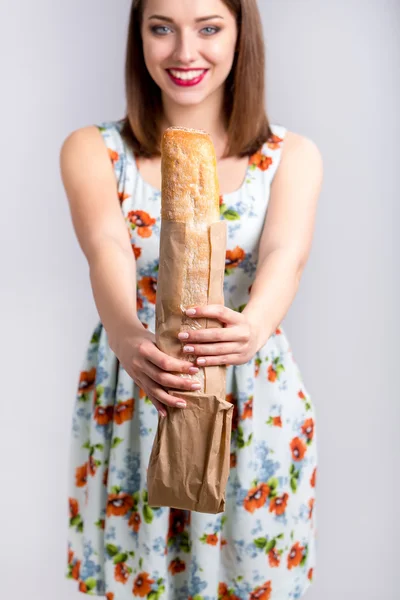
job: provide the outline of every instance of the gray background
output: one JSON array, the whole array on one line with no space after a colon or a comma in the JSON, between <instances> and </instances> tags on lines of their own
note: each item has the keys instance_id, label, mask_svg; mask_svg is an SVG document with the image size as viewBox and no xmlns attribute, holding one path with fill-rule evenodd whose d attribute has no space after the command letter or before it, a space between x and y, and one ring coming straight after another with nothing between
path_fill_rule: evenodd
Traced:
<instances>
[{"instance_id":1,"label":"gray background","mask_svg":"<svg viewBox=\"0 0 400 600\"><path fill-rule=\"evenodd\" d=\"M317 409L320 460L317 505L319 542L315 584L307 594L309 600L395 600L399 537L398 430L400 421L398 365L399 303L399 242L394 229L399 226L398 173L400 124L399 111L400 3L393 0L260 0L267 41L268 108L270 119L314 140L323 153L325 173L312 251L299 291L285 321L292 348ZM87 265L74 236L59 173L58 156L62 140L75 128L123 116L123 65L129 0L18 1L0 3L1 118L1 306L1 360L0 449L1 465L0 525L1 529L0 563L2 595L13 599L70 600L82 597L63 577L66 552L67 497L66 480L70 422L79 367L97 315L91 293Z\"/></svg>"}]
</instances>

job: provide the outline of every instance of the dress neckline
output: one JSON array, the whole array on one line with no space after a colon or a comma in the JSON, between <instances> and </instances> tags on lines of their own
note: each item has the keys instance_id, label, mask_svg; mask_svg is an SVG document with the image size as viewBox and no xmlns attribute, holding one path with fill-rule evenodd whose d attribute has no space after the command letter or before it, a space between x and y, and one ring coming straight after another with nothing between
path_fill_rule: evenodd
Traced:
<instances>
[{"instance_id":1,"label":"dress neckline","mask_svg":"<svg viewBox=\"0 0 400 600\"><path fill-rule=\"evenodd\" d=\"M244 189L247 184L247 182L250 172L251 163L252 155L249 155L245 172L244 178L240 186L236 190L219 195L225 198L236 195L240 193ZM135 168L138 177L143 185L147 187L152 190L152 192L160 195L162 191L145 180L138 166L137 159L136 155L132 155Z\"/></svg>"}]
</instances>

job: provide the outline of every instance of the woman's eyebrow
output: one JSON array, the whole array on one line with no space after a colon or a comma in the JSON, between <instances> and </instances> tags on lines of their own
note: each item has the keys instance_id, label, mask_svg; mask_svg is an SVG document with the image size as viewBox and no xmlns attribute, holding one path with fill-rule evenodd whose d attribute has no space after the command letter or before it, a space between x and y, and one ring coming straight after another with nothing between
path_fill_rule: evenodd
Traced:
<instances>
[{"instance_id":1,"label":"woman's eyebrow","mask_svg":"<svg viewBox=\"0 0 400 600\"><path fill-rule=\"evenodd\" d=\"M173 23L173 19L170 18L165 16L154 14L156 15L151 15L148 20L154 19L163 20L167 22ZM202 17L195 19L195 22L200 22L218 18L219 19L223 19L223 17L219 15L209 15L211 16Z\"/></svg>"}]
</instances>

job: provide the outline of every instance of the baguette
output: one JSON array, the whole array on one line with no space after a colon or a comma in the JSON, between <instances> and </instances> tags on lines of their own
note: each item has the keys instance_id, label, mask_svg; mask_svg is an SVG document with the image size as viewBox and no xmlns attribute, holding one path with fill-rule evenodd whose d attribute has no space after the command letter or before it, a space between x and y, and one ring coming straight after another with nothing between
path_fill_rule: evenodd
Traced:
<instances>
[{"instance_id":1,"label":"baguette","mask_svg":"<svg viewBox=\"0 0 400 600\"><path fill-rule=\"evenodd\" d=\"M175 255L179 262L171 272L179 282L175 288L173 306L170 297L168 304L169 310L179 311L181 331L207 327L207 320L186 317L185 310L190 307L208 304L211 264L211 250L210 229L211 225L220 221L219 198L219 188L215 150L210 136L205 131L178 127L170 127L164 132L161 149L162 156L161 237L165 236L168 228L168 235L172 237L172 227L178 228L180 223L184 228L184 243L181 249L181 256ZM165 298L157 298L156 322L160 323L166 311L161 305ZM204 368L200 368L199 373L190 377L202 385L200 392L204 391ZM184 344L177 340L181 358L195 362L196 356L182 352ZM160 350L172 354L170 341L163 346L164 338L157 340ZM163 240L161 239L160 259L162 259ZM169 334L177 336L178 330Z\"/></svg>"}]
</instances>

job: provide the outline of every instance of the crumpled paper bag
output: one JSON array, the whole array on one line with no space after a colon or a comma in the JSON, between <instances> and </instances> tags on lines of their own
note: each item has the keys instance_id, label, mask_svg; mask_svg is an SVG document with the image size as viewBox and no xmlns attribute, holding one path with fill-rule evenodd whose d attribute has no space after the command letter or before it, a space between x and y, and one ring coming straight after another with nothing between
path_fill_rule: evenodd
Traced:
<instances>
[{"instance_id":1,"label":"crumpled paper bag","mask_svg":"<svg viewBox=\"0 0 400 600\"><path fill-rule=\"evenodd\" d=\"M150 506L156 507L165 506L207 513L221 513L225 507L225 493L230 467L230 449L233 405L226 401L226 366L205 366L192 379L202 382L203 390L191 392L176 390L167 390L171 395L185 399L187 407L182 409L165 406L167 417L159 417L157 431L151 452L147 475L148 501ZM160 240L160 260L156 300L156 345L164 352L175 357L188 359L188 355L183 355L182 342L176 337L180 330L223 326L217 319L194 319L186 316L185 311L189 306L182 306L182 269L180 264L185 251L185 237L191 234L186 224L173 221L162 221ZM226 250L226 222L220 221L214 223L203 233L210 248L210 269L207 295L206 304L224 304L223 287Z\"/></svg>"}]
</instances>

